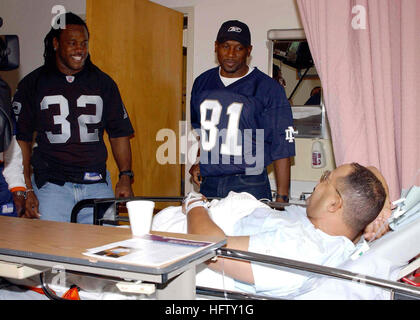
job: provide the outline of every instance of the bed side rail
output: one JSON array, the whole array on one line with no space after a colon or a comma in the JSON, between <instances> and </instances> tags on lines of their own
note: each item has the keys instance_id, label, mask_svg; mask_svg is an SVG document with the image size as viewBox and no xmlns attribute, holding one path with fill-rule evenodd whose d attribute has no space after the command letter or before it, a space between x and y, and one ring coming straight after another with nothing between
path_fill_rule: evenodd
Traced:
<instances>
[{"instance_id":1,"label":"bed side rail","mask_svg":"<svg viewBox=\"0 0 420 320\"><path fill-rule=\"evenodd\" d=\"M230 258L252 262L255 262L271 266L275 266L288 269L293 269L294 272L301 273L309 272L335 278L351 281L357 283L375 286L384 289L389 290L398 296L413 299L420 300L420 289L410 285L394 281L386 280L348 271L346 270L318 265L284 258L277 257L244 251L222 248L216 249L217 256Z\"/></svg>"}]
</instances>

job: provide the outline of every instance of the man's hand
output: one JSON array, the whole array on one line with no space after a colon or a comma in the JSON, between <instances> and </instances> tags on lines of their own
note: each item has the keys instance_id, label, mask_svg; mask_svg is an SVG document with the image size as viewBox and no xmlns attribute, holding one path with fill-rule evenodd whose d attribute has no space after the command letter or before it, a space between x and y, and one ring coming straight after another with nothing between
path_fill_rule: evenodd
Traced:
<instances>
[{"instance_id":1,"label":"man's hand","mask_svg":"<svg viewBox=\"0 0 420 320\"><path fill-rule=\"evenodd\" d=\"M127 171L131 170L131 154L130 137L121 137L119 138L109 138L113 155L118 167L120 171ZM133 197L133 193L131 185L131 177L126 175L121 175L117 184L115 188L115 196L118 198L124 198Z\"/></svg>"},{"instance_id":2,"label":"man's hand","mask_svg":"<svg viewBox=\"0 0 420 320\"><path fill-rule=\"evenodd\" d=\"M35 219L39 219L40 217L39 209L38 208L39 204L38 200L33 191L27 191L26 196L27 196L25 204L25 211L23 216L21 217L26 218Z\"/></svg>"},{"instance_id":3,"label":"man's hand","mask_svg":"<svg viewBox=\"0 0 420 320\"><path fill-rule=\"evenodd\" d=\"M193 164L189 170L189 172L192 177L193 182L197 185L200 186L202 181L202 178L200 174L200 168L199 164Z\"/></svg>"},{"instance_id":4,"label":"man's hand","mask_svg":"<svg viewBox=\"0 0 420 320\"><path fill-rule=\"evenodd\" d=\"M20 217L24 214L25 208L25 198L24 193L22 194L21 195L22 191L20 192L12 192L14 204L15 204L16 209L18 216L19 217Z\"/></svg>"},{"instance_id":5,"label":"man's hand","mask_svg":"<svg viewBox=\"0 0 420 320\"><path fill-rule=\"evenodd\" d=\"M131 177L130 177L126 175L121 175L121 177L116 185L115 192L115 196L118 198L130 198L134 196L131 185Z\"/></svg>"},{"instance_id":6,"label":"man's hand","mask_svg":"<svg viewBox=\"0 0 420 320\"><path fill-rule=\"evenodd\" d=\"M275 202L285 203L289 200L282 199L282 195L289 196L290 182L291 162L290 158L284 158L273 161L273 165L274 173L276 181L276 197Z\"/></svg>"}]
</instances>

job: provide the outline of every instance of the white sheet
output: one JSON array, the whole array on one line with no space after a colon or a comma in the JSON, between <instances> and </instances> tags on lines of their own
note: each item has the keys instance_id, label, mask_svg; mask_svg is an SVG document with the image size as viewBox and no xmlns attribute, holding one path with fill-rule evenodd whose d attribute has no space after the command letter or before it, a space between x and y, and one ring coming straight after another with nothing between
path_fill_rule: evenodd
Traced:
<instances>
[{"instance_id":1,"label":"white sheet","mask_svg":"<svg viewBox=\"0 0 420 320\"><path fill-rule=\"evenodd\" d=\"M209 209L209 215L217 225L221 226L226 235L233 235L234 226L237 221L253 212L257 208L270 208L267 205L259 201L249 193L244 192L240 193L230 192L227 197L220 200L212 200ZM182 208L178 206L176 207L169 207L162 210L154 217L151 230L156 231L162 231L182 233L187 233L187 223L185 215L182 212Z\"/></svg>"}]
</instances>

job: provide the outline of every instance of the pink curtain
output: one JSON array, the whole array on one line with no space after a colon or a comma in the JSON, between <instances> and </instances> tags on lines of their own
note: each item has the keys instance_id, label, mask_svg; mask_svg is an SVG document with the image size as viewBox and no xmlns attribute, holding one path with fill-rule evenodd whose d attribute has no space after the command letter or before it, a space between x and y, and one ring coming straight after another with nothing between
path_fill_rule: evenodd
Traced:
<instances>
[{"instance_id":1,"label":"pink curtain","mask_svg":"<svg viewBox=\"0 0 420 320\"><path fill-rule=\"evenodd\" d=\"M420 167L420 0L297 0L302 22L313 57L322 83L326 108L331 130L334 153L337 165L354 161L366 165L374 165L383 173L389 185L391 200L399 199L401 188L407 188L414 184L420 185L420 174L415 177Z\"/></svg>"}]
</instances>

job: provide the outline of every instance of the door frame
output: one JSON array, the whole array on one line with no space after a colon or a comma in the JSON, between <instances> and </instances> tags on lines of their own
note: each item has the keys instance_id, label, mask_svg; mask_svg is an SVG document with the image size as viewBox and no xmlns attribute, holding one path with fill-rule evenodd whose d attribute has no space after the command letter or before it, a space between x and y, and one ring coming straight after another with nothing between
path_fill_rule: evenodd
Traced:
<instances>
[{"instance_id":1,"label":"door frame","mask_svg":"<svg viewBox=\"0 0 420 320\"><path fill-rule=\"evenodd\" d=\"M169 7L169 8L180 12L184 14L188 19L187 29L184 33L187 37L186 42L183 38L183 44L187 49L187 60L186 83L186 94L185 113L186 117L187 127L183 128L180 128L180 133L185 134L191 129L190 106L191 92L194 80L194 11L194 7ZM184 190L182 190L185 195L189 192L194 190L194 188L197 192L199 188L192 183L190 177L189 170L194 161L190 161L188 155L190 150L193 143L187 140L186 150L179 150L185 153L184 180Z\"/></svg>"}]
</instances>

